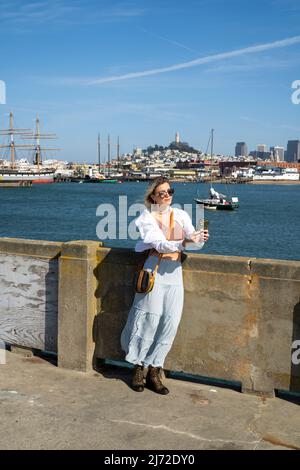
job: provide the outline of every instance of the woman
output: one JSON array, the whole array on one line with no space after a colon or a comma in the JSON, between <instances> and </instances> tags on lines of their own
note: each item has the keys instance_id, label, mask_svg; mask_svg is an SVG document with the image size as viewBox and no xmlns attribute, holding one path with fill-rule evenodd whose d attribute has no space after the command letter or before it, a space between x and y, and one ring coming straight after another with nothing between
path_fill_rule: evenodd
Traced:
<instances>
[{"instance_id":1,"label":"woman","mask_svg":"<svg viewBox=\"0 0 300 470\"><path fill-rule=\"evenodd\" d=\"M170 186L168 179L161 177L154 181L146 193L145 198L146 208L135 221L141 236L135 248L137 252L151 250L143 268L152 270L159 264L152 291L148 293L136 293L126 324L121 336L122 349L126 352L126 360L134 365L131 387L136 391L140 392L144 390L144 368L148 368L146 379L146 386L155 392L166 395L170 391L161 383L161 372L166 357L173 343L182 314L184 295L181 260L181 253L184 249L187 240L195 242L207 241L209 236L208 231L196 232L189 216L186 212L180 209L171 209L172 197L174 191Z\"/></svg>"}]
</instances>

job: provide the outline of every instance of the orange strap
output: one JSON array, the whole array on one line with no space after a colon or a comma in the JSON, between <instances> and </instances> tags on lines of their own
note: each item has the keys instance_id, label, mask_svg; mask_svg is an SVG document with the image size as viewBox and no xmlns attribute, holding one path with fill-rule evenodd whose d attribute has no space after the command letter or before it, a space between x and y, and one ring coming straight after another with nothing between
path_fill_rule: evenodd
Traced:
<instances>
[{"instance_id":1,"label":"orange strap","mask_svg":"<svg viewBox=\"0 0 300 470\"><path fill-rule=\"evenodd\" d=\"M155 250L156 249L151 249L150 251L150 255L154 255L158 256L159 259L155 269L156 273L161 259L164 258L170 259L176 261L180 260L181 258L181 253L179 252L165 253L160 253ZM170 215L170 219L167 236L166 237L167 240L171 240L174 235L174 229L175 225L174 216L174 212L175 211L171 210ZM162 231L162 213L158 213L159 217L159 224Z\"/></svg>"},{"instance_id":2,"label":"orange strap","mask_svg":"<svg viewBox=\"0 0 300 470\"><path fill-rule=\"evenodd\" d=\"M169 223L168 232L166 236L167 241L168 240L171 240L172 235L174 235L174 228L175 224L174 219L174 212L171 208L170 217L170 219ZM158 212L159 223L161 230L163 230L162 219L162 213L160 212Z\"/></svg>"}]
</instances>

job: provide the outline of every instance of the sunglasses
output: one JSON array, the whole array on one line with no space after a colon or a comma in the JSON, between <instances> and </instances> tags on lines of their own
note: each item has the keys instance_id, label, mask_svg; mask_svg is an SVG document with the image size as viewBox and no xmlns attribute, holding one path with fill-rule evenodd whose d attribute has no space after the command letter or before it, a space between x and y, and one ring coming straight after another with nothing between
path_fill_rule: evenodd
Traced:
<instances>
[{"instance_id":1,"label":"sunglasses","mask_svg":"<svg viewBox=\"0 0 300 470\"><path fill-rule=\"evenodd\" d=\"M164 198L170 196L172 196L174 194L175 190L172 188L169 189L165 191L161 191L156 194L161 198Z\"/></svg>"}]
</instances>

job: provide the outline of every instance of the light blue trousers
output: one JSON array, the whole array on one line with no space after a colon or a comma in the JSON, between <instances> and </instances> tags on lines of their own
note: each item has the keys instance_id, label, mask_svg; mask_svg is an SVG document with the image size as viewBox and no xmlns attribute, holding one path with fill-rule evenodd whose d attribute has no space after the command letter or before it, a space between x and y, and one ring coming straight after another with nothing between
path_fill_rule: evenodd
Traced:
<instances>
[{"instance_id":1,"label":"light blue trousers","mask_svg":"<svg viewBox=\"0 0 300 470\"><path fill-rule=\"evenodd\" d=\"M126 354L125 358L128 362L145 366L163 367L165 359L173 343L181 317L183 308L184 292L182 274L182 267L180 261L174 261L163 258L161 260L152 291L147 294L136 293L128 317L127 322L121 334L121 345ZM144 265L145 269L154 267L157 262L157 256L149 256Z\"/></svg>"}]
</instances>

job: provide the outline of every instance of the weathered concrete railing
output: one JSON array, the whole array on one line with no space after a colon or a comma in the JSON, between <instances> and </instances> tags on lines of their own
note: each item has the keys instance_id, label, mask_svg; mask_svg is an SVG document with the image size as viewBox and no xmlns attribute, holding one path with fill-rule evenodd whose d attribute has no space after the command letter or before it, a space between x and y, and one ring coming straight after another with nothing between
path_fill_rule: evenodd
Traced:
<instances>
[{"instance_id":1,"label":"weathered concrete railing","mask_svg":"<svg viewBox=\"0 0 300 470\"><path fill-rule=\"evenodd\" d=\"M272 393L274 389L300 391L300 365L292 362L292 346L295 340L300 340L300 262L193 254L187 257L184 262L185 305L182 319L178 333L165 365L167 369L241 382L244 391ZM56 320L58 311L58 365L85 371L91 368L95 358L123 359L123 354L120 348L119 337L133 298L132 275L141 256L126 249L108 249L93 241L78 241L66 243L56 243L9 239L0 239L0 338L12 344L56 351Z\"/></svg>"}]
</instances>

